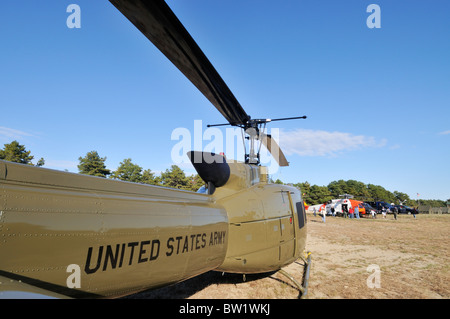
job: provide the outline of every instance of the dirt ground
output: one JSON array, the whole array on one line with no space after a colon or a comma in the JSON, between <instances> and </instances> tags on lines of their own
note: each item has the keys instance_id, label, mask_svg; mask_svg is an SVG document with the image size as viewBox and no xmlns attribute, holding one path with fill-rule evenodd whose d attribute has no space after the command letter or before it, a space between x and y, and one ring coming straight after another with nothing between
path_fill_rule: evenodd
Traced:
<instances>
[{"instance_id":1,"label":"dirt ground","mask_svg":"<svg viewBox=\"0 0 450 319\"><path fill-rule=\"evenodd\" d=\"M435 299L450 298L450 215L417 215L417 219L410 215L399 215L396 221L391 214L384 220L380 214L377 219L368 218L348 219L327 216L325 224L321 217L308 214L308 229L307 250L311 252L312 262L308 293L309 299ZM298 298L300 293L293 282L279 272L259 275L247 275L244 281L243 275L227 274L212 271L173 286L156 290L144 292L131 296L131 298L147 298L234 299L291 299ZM283 269L299 282L303 280L303 261L299 260Z\"/></svg>"}]
</instances>

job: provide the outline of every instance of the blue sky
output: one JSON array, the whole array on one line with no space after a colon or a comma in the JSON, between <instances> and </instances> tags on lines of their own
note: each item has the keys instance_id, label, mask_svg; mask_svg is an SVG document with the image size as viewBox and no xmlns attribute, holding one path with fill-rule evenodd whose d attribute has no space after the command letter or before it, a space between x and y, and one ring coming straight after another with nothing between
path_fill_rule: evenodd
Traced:
<instances>
[{"instance_id":1,"label":"blue sky","mask_svg":"<svg viewBox=\"0 0 450 319\"><path fill-rule=\"evenodd\" d=\"M307 120L272 123L268 128L280 130L280 143L291 165L273 171L273 178L292 183L307 181L312 184L325 185L334 180L351 179L382 186L391 191L406 192L412 199L446 199L450 198L450 18L450 2L446 0L422 1L343 1L189 0L171 0L167 2L214 65L246 111L254 118L274 118L307 115ZM49 1L3 1L0 5L1 36L0 65L0 145L16 140L25 145L37 159L43 157L48 168L77 172L78 157L94 149L107 158L107 167L114 170L124 158L130 158L145 169L160 172L174 164L171 152L177 141L170 138L175 129L184 128L193 133L195 120L202 120L204 132L207 124L224 123L224 119L208 101L132 24L106 0L57 0ZM66 8L73 3L81 7L81 28L68 28ZM378 4L381 10L381 28L368 28L366 21L370 14L366 10L370 3ZM191 166L183 163L182 168L188 173L194 173ZM202 149L209 143L203 140Z\"/></svg>"}]
</instances>

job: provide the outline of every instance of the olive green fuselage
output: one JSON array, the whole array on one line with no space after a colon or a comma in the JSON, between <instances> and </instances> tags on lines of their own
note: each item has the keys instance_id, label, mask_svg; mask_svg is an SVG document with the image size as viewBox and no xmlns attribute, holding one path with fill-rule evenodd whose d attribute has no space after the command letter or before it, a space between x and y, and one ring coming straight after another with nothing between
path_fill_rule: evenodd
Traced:
<instances>
[{"instance_id":1,"label":"olive green fuselage","mask_svg":"<svg viewBox=\"0 0 450 319\"><path fill-rule=\"evenodd\" d=\"M268 183L262 167L230 162L231 173L228 182L210 195L161 187L118 181L0 161L0 276L51 292L73 297L116 297L182 281L210 270L241 273L252 273L276 270L296 260L304 250L306 234L303 204L300 193L296 188ZM0 284L0 291L23 289Z\"/></svg>"}]
</instances>

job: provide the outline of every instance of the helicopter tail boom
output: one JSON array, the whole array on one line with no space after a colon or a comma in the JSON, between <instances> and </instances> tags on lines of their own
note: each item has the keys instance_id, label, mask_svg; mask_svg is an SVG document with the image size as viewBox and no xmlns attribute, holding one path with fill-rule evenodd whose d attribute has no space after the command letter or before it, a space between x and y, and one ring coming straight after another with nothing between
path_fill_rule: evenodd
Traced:
<instances>
[{"instance_id":1,"label":"helicopter tail boom","mask_svg":"<svg viewBox=\"0 0 450 319\"><path fill-rule=\"evenodd\" d=\"M228 240L228 217L223 207L213 202L210 196L187 191L120 181L7 162L0 160L0 239L0 275L15 280L62 295L79 298L104 297L115 297L178 282L216 268L225 258ZM69 279L79 277L79 287L72 287ZM0 284L0 298L5 289L21 289Z\"/></svg>"}]
</instances>

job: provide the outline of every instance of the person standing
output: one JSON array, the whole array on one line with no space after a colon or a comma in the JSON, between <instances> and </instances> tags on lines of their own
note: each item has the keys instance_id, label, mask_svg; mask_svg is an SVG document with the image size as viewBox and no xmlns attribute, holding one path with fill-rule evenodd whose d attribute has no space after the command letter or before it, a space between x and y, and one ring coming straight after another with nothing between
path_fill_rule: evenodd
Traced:
<instances>
[{"instance_id":1,"label":"person standing","mask_svg":"<svg viewBox=\"0 0 450 319\"><path fill-rule=\"evenodd\" d=\"M326 205L325 210L323 214L323 221L325 224L326 216L326 215L331 214L331 202L328 202Z\"/></svg>"},{"instance_id":2,"label":"person standing","mask_svg":"<svg viewBox=\"0 0 450 319\"><path fill-rule=\"evenodd\" d=\"M342 204L341 207L344 218L347 218L348 212L348 208L347 204Z\"/></svg>"},{"instance_id":3,"label":"person standing","mask_svg":"<svg viewBox=\"0 0 450 319\"><path fill-rule=\"evenodd\" d=\"M397 217L398 209L395 205L393 209L393 211L394 219L397 220Z\"/></svg>"},{"instance_id":4,"label":"person standing","mask_svg":"<svg viewBox=\"0 0 450 319\"><path fill-rule=\"evenodd\" d=\"M357 205L356 207L355 205L354 211L355 217L356 219L360 219L359 212L359 205Z\"/></svg>"}]
</instances>

